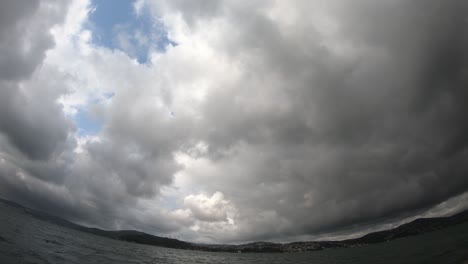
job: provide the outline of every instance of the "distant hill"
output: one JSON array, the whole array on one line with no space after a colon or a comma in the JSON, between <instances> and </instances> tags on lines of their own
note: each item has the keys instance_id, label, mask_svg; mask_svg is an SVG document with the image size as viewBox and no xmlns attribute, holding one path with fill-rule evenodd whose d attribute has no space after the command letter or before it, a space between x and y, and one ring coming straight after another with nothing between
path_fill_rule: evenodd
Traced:
<instances>
[{"instance_id":1,"label":"distant hill","mask_svg":"<svg viewBox=\"0 0 468 264\"><path fill-rule=\"evenodd\" d=\"M456 214L449 217L425 218L420 218L411 222L389 230L370 233L362 237L358 238L339 241L314 241L283 243L259 242L238 245L208 244L200 244L192 243L170 238L156 236L133 230L109 231L96 228L92 228L79 225L59 217L48 214L37 210L31 209L10 201L0 199L0 202L19 209L35 218L67 228L119 240L162 247L192 250L222 252L255 252L259 253L268 252L296 252L320 250L330 248L343 248L383 242L399 238L416 235L441 229L468 221L468 210Z\"/></svg>"},{"instance_id":2,"label":"distant hill","mask_svg":"<svg viewBox=\"0 0 468 264\"><path fill-rule=\"evenodd\" d=\"M342 242L354 244L362 244L377 243L391 240L403 237L411 236L433 231L439 230L449 226L459 224L468 221L468 210L461 212L456 214L449 217L425 218L420 218L406 224L400 226L393 229L371 233L359 238L347 240Z\"/></svg>"},{"instance_id":3,"label":"distant hill","mask_svg":"<svg viewBox=\"0 0 468 264\"><path fill-rule=\"evenodd\" d=\"M34 209L28 208L11 201L5 200L0 198L0 202L4 203L22 210L27 214L35 218L67 228L110 238L143 244L153 245L163 247L183 249L192 249L193 245L192 243L182 241L175 239L150 235L142 232L131 230L109 231L96 228L92 228L79 225L59 217L42 212Z\"/></svg>"}]
</instances>

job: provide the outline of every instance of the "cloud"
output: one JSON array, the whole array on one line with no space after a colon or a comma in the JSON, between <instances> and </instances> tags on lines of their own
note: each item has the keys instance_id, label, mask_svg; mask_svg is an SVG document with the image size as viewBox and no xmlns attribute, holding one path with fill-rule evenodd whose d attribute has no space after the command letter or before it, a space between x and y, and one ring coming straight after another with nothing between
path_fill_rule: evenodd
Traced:
<instances>
[{"instance_id":1,"label":"cloud","mask_svg":"<svg viewBox=\"0 0 468 264\"><path fill-rule=\"evenodd\" d=\"M223 8L202 14L186 5L178 6L171 2L165 6L182 17L166 15L166 22L181 49L188 40L199 40L197 46L207 54L213 52L225 67L224 80L208 62L203 69L214 77L204 80L204 100L199 110L202 116L200 137L209 147L208 159L193 159L185 172L205 191L221 190L235 205L241 205L239 218L255 219L262 210L270 210L294 223L284 230L265 232L260 238L276 237L288 234L312 233L428 207L465 191L467 184L463 176L465 172L466 146L457 131L465 131L465 91L466 51L460 43L466 41L466 17L461 10L466 10L466 5L456 0L446 4L396 1L385 3L359 1L350 5L337 0L326 5L310 2L287 4L262 3L254 7L223 1ZM287 16L277 10L287 10ZM192 82L204 77L197 75ZM315 9L313 17L309 11Z\"/></svg>"},{"instance_id":2,"label":"cloud","mask_svg":"<svg viewBox=\"0 0 468 264\"><path fill-rule=\"evenodd\" d=\"M196 219L203 221L211 222L220 221L227 221L227 208L230 201L224 200L224 195L220 192L215 192L210 198L202 194L196 195L190 195L184 198L184 204L192 213Z\"/></svg>"},{"instance_id":3,"label":"cloud","mask_svg":"<svg viewBox=\"0 0 468 264\"><path fill-rule=\"evenodd\" d=\"M59 86L61 76L57 72L49 73L56 75L57 80L49 81L32 74L40 64L45 55L46 50L53 46L53 39L48 30L55 24L61 22L60 10L67 8L63 3L30 1L6 1L0 15L2 19L0 29L0 76L0 132L10 140L11 145L19 150L26 156L33 159L48 159L59 143L65 141L67 136L66 130L69 125L61 115L61 109L54 101L56 96L63 88ZM35 100L40 94L42 102ZM43 87L46 82L48 87ZM29 77L34 80L28 81Z\"/></svg>"},{"instance_id":4,"label":"cloud","mask_svg":"<svg viewBox=\"0 0 468 264\"><path fill-rule=\"evenodd\" d=\"M53 1L8 1L2 4L3 8L0 14L2 18L0 22L0 50L2 54L0 58L0 64L1 70L0 77L3 81L12 80L16 80L28 77L41 62L44 57L44 52L53 45L53 41L52 37L47 30L54 24L60 22L62 16L60 11L65 9L65 4Z\"/></svg>"},{"instance_id":5,"label":"cloud","mask_svg":"<svg viewBox=\"0 0 468 264\"><path fill-rule=\"evenodd\" d=\"M166 50L150 50L147 63L141 64L125 52L97 45L93 40L94 32L86 27L92 3L77 0L65 6L55 1L2 3L0 34L0 67L6 69L0 75L0 192L7 197L79 222L105 228L132 228L159 234L174 234L186 239L204 242L233 242L257 240L325 237L328 232L350 235L375 228L382 219L393 223L422 214L438 215L462 209L468 187L467 172L468 144L466 75L467 71L467 5L462 1L353 1L297 1L293 3L278 1L161 1L136 1L135 12L150 10L154 20L164 24L168 39L178 45L168 45ZM75 114L84 110L101 122L100 130L92 135L80 135ZM362 229L346 229L362 225Z\"/></svg>"}]
</instances>

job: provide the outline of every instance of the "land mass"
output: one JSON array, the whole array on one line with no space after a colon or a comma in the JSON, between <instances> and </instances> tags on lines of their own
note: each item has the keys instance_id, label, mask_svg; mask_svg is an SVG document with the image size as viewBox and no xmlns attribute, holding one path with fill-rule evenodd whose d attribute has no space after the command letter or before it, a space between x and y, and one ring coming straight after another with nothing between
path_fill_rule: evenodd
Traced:
<instances>
[{"instance_id":1,"label":"land mass","mask_svg":"<svg viewBox=\"0 0 468 264\"><path fill-rule=\"evenodd\" d=\"M171 238L156 236L137 231L131 230L110 231L82 226L59 217L29 208L23 206L11 201L0 199L2 203L22 210L27 214L37 219L55 224L59 226L114 239L131 242L162 247L190 250L221 252L265 253L297 252L321 250L331 248L345 248L389 241L399 238L416 235L441 229L468 221L468 210L456 214L448 217L426 218L420 218L413 221L388 230L370 233L359 238L337 241L311 241L286 243L256 242L238 245L220 244L200 244L183 241Z\"/></svg>"}]
</instances>

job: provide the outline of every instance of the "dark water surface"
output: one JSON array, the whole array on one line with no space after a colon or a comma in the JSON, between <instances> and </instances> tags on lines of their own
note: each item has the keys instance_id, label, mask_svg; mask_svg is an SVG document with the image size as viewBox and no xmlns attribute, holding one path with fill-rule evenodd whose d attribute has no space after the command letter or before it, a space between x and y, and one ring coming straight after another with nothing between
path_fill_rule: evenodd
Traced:
<instances>
[{"instance_id":1,"label":"dark water surface","mask_svg":"<svg viewBox=\"0 0 468 264\"><path fill-rule=\"evenodd\" d=\"M22 209L0 203L0 264L17 263L140 263L229 263L235 264L250 263L260 264L265 263L305 263L312 264L335 263L339 264L370 263L462 263L468 259L468 223L450 227L442 230L417 236L400 239L384 243L345 249L333 249L303 253L248 254L199 252L162 248L131 243L114 240L60 227L44 221L33 218L25 213Z\"/></svg>"}]
</instances>

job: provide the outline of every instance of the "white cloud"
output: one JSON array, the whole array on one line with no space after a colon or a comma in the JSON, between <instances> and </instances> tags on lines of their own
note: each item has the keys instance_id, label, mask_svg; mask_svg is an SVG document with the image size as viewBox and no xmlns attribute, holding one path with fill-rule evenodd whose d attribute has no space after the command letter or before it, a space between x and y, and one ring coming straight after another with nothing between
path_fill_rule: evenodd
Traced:
<instances>
[{"instance_id":1,"label":"white cloud","mask_svg":"<svg viewBox=\"0 0 468 264\"><path fill-rule=\"evenodd\" d=\"M145 8L146 2L145 0L136 0L133 5L135 13L138 16L140 16L142 13L143 8Z\"/></svg>"},{"instance_id":2,"label":"white cloud","mask_svg":"<svg viewBox=\"0 0 468 264\"><path fill-rule=\"evenodd\" d=\"M224 199L224 195L220 192L216 192L210 197L203 194L194 195L190 195L184 198L184 204L192 213L195 218L201 221L212 222L223 221L227 221L228 214L227 213L230 205L229 201Z\"/></svg>"}]
</instances>

